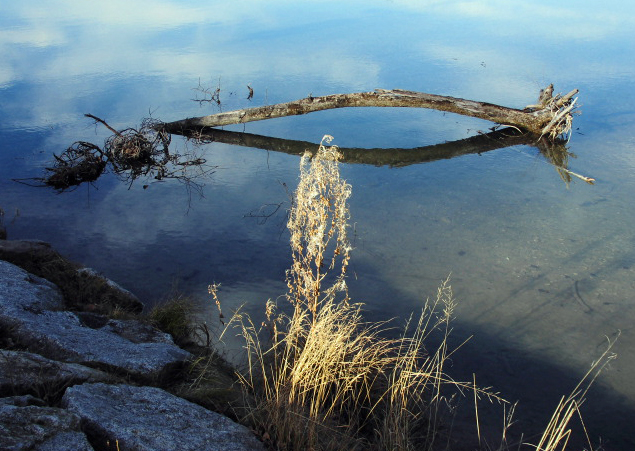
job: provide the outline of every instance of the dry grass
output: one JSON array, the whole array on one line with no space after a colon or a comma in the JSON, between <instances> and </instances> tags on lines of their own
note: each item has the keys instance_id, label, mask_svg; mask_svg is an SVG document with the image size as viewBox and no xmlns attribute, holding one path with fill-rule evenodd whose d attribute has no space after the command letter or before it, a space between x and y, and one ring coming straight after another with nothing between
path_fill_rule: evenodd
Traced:
<instances>
[{"instance_id":1,"label":"dry grass","mask_svg":"<svg viewBox=\"0 0 635 451\"><path fill-rule=\"evenodd\" d=\"M398 339L382 338L382 324L364 323L359 305L328 300L320 305L315 316L306 310L296 308L292 317L284 319L277 338L271 346L260 341L257 327L248 321L243 323L243 334L246 338L249 360L249 372L243 376L243 384L256 394L256 402L250 414L252 420L265 436L270 438L277 449L297 450L302 449L432 449L436 442L440 411L445 404L443 386L472 388L470 384L458 384L444 374L443 368L450 355L446 341L451 314L452 300L450 287L444 283L436 300L426 308L408 335L404 334ZM426 337L439 328L444 335L442 343L433 354L427 354L424 344ZM436 306L446 309L438 315Z\"/></svg>"},{"instance_id":2,"label":"dry grass","mask_svg":"<svg viewBox=\"0 0 635 451\"><path fill-rule=\"evenodd\" d=\"M339 177L337 148L321 145L316 155L304 155L301 165L301 175L288 223L290 232L293 263L287 274L289 314L279 313L273 301L267 302L267 327L270 333L266 341L260 337L263 327L255 325L248 316L240 316L248 360L247 370L241 377L242 383L254 397L247 418L273 448L282 450L319 449L431 449L435 443L440 411L445 404L443 386L474 389L471 383L459 384L444 375L444 365L451 354L447 342L454 305L451 288L446 280L439 289L436 299L425 306L418 320L409 322L399 338L387 338L387 323L367 323L363 318L360 304L350 303L345 279L351 248L347 235L349 212L347 203L352 187ZM441 344L433 353L426 352L425 343L432 333L439 333ZM476 389L478 393L499 399L496 395Z\"/></svg>"},{"instance_id":3,"label":"dry grass","mask_svg":"<svg viewBox=\"0 0 635 451\"><path fill-rule=\"evenodd\" d=\"M177 344L182 345L194 340L196 326L194 320L196 309L196 302L191 298L177 292L173 292L165 302L155 305L148 314L148 318L151 323L164 332L169 333Z\"/></svg>"},{"instance_id":4,"label":"dry grass","mask_svg":"<svg viewBox=\"0 0 635 451\"><path fill-rule=\"evenodd\" d=\"M508 435L515 407L490 390L477 387L475 382L456 382L445 374L446 364L456 349L449 349L448 342L455 303L448 279L442 283L434 299L427 302L417 320L410 319L399 335L385 323L368 323L363 318L361 305L350 301L346 284L346 273L352 248L347 238L349 214L347 202L352 188L340 178L337 147L326 147L322 142L316 155L305 154L301 163L301 172L288 222L293 261L287 275L287 308L280 308L270 299L266 305L266 321L256 326L248 315L236 314L230 321L237 321L245 341L247 367L238 377L245 390L245 420L260 433L269 448L280 450L339 450L343 449L402 450L425 450L448 449L449 437L443 431L442 418L451 402L448 397L473 393L478 416L478 399L501 402L504 407L505 425L498 451L513 449L534 449L540 451L561 451L566 448L571 432L568 422L577 414L589 387L599 372L614 356L607 350L567 399L563 397L537 446L512 440ZM431 352L426 347L433 339L438 343ZM479 443L479 449L493 449L486 443ZM214 285L214 301L219 304Z\"/></svg>"},{"instance_id":5,"label":"dry grass","mask_svg":"<svg viewBox=\"0 0 635 451\"><path fill-rule=\"evenodd\" d=\"M288 223L293 261L291 269L287 272L288 298L297 308L306 309L314 317L317 313L319 304L327 299L334 299L338 291L344 295L344 302L348 301L345 277L352 247L348 241L347 232L349 213L347 202L351 194L351 186L341 179L337 160L341 157L336 146L327 148L321 143L317 154L311 158L309 151L302 157L300 169L300 179L293 201ZM335 270L336 266L340 269L328 288L324 287L329 271ZM333 138L327 135L322 139L328 142ZM327 257L327 252L332 252L331 258Z\"/></svg>"},{"instance_id":6,"label":"dry grass","mask_svg":"<svg viewBox=\"0 0 635 451\"><path fill-rule=\"evenodd\" d=\"M556 407L537 444L524 441L522 434L519 441L510 436L509 430L514 422L513 416L517 403L512 405L508 410L504 411L504 424L500 444L494 448L485 443L480 443L479 449L484 449L490 451L508 451L513 450L522 451L564 451L571 448L569 442L573 433L573 422L577 416L580 431L584 436L586 443L582 449L590 451L604 449L594 447L581 414L581 407L585 402L585 398L592 385L600 374L617 356L611 351L617 339L612 341L607 339L608 343L606 349L596 361L592 363L590 368L567 397L563 396ZM478 406L477 408L477 425L478 423Z\"/></svg>"},{"instance_id":7,"label":"dry grass","mask_svg":"<svg viewBox=\"0 0 635 451\"><path fill-rule=\"evenodd\" d=\"M570 394L566 397L563 396L557 406L538 444L530 446L538 451L562 451L566 449L572 432L570 425L573 418L577 416L581 423L582 428L585 433L590 450L594 450L590 437L588 436L580 410L585 401L585 397L589 389L600 373L617 356L611 350L615 342L609 340L607 348L597 361L593 362L589 370Z\"/></svg>"},{"instance_id":8,"label":"dry grass","mask_svg":"<svg viewBox=\"0 0 635 451\"><path fill-rule=\"evenodd\" d=\"M413 441L418 443L417 449L423 449L420 445L425 444L430 449L437 440L441 410L445 404L442 389L444 385L450 385L457 389L470 384L460 384L449 379L444 372L444 367L451 354L446 341L450 333L450 324L455 304L448 278L439 288L435 301L426 305L412 331L406 326L404 333L397 343L397 349L389 372L387 388L380 402L384 411L381 416L382 421L378 430L381 449L413 449ZM436 330L441 330L443 339L432 354L427 354L425 343L431 333ZM414 440L413 433L417 427L419 436ZM473 385L476 394L482 392ZM443 308L440 314L436 313L439 307ZM491 393L483 392L489 397Z\"/></svg>"}]
</instances>

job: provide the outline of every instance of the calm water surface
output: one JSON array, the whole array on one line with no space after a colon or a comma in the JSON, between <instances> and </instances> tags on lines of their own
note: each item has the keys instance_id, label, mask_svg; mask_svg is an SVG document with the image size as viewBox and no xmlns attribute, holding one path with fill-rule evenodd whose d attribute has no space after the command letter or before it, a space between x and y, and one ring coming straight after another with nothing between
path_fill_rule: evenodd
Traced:
<instances>
[{"instance_id":1,"label":"calm water surface","mask_svg":"<svg viewBox=\"0 0 635 451\"><path fill-rule=\"evenodd\" d=\"M105 273L152 305L176 284L181 290L205 297L208 283L220 282L226 310L244 303L249 312L260 313L265 300L285 293L284 274L290 259L285 228L285 210L289 205L285 184L292 190L297 181L299 160L296 156L216 143L198 149L217 170L206 180L202 198L178 183L123 184L111 174L92 185L61 194L12 182L13 178L40 177L53 156L80 139L101 145L109 132L82 116L88 112L103 118L116 128L136 126L148 115L166 121L218 112L217 105L195 103L197 85L221 89L222 111L335 93L400 88L454 96L520 108L535 101L539 90L552 82L560 93L579 87L581 108L569 146L571 171L597 179L594 187L578 180L567 185L533 146L518 146L401 168L343 164L341 170L353 188L351 203L355 243L350 284L354 299L366 302L371 319L404 318L416 311L450 273L457 301L454 341L473 337L454 357L453 376L493 386L507 399L520 401L513 433L533 434L543 428L561 395L568 393L613 337L622 332L614 349L619 356L594 385L583 413L593 441L610 449L635 449L630 427L635 421L635 302L635 207L632 200L635 189L635 59L633 53L635 10L633 2L577 2L573 8L544 1L517 3L495 1L233 2L23 2L0 0L0 203L9 237L47 240L65 255ZM315 143L329 133L341 147L412 148L468 138L493 124L434 111L374 109L348 109L248 124L227 129ZM492 442L502 415L500 406L481 406ZM265 222L248 216L263 206L282 203L282 208ZM186 151L194 145L175 137L173 147ZM248 83L255 95L247 101Z\"/></svg>"}]
</instances>

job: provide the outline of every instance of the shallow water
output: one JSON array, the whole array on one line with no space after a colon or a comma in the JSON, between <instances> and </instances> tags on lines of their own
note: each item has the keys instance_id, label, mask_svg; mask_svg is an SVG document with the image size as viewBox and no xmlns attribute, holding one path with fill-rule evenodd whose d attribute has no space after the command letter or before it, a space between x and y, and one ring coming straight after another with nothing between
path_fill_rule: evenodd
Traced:
<instances>
[{"instance_id":1,"label":"shallow water","mask_svg":"<svg viewBox=\"0 0 635 451\"><path fill-rule=\"evenodd\" d=\"M372 319L403 318L416 311L450 273L458 303L454 332L456 344L471 336L453 360L453 375L493 386L510 400L520 400L514 432L534 433L544 426L560 396L569 392L611 338L622 332L614 349L619 356L599 378L582 413L595 443L601 438L607 449L633 449L629 428L635 415L635 353L633 288L635 284L634 125L633 5L624 1L612 8L580 1L574 8L539 1L521 5L492 1L468 2L234 2L230 6L219 2L111 2L99 6L66 2L1 2L0 35L0 203L9 237L46 239L67 256L99 270L130 289L151 305L173 287L205 297L208 283L220 282L225 310L243 304L249 311L260 312L265 300L285 294L284 273L290 258L284 224L289 195L297 181L299 160L296 156L215 142L199 149L216 170L205 182L203 198L178 183L123 184L110 173L94 184L61 194L16 183L10 179L41 176L52 157L79 139L101 145L109 132L82 116L91 112L118 128L137 126L147 115L166 121L218 112L218 106L193 102L198 84L221 89L222 111L332 93L398 88L455 96L520 108L534 102L540 89L553 82L557 93L579 88L581 109L569 145L571 170L598 180L593 187L577 179L567 185L533 146L524 145L404 167L341 164L341 172L353 187L351 205L355 248L350 282L353 298L365 302ZM236 126L226 129L316 143L327 133L342 147L413 148L466 138L492 126L487 122L437 112L405 109L346 109ZM266 222L249 216L264 205L283 204ZM193 143L174 138L176 149L192 149ZM254 98L247 101L247 84L254 88ZM500 423L500 412L489 423Z\"/></svg>"}]
</instances>

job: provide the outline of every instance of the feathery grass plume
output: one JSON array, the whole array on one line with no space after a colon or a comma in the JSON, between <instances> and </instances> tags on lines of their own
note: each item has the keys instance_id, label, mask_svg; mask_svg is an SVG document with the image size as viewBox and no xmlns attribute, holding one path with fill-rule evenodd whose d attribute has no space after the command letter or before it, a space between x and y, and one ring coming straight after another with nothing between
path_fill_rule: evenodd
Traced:
<instances>
[{"instance_id":1,"label":"feathery grass plume","mask_svg":"<svg viewBox=\"0 0 635 451\"><path fill-rule=\"evenodd\" d=\"M314 318L321 302L329 298L334 298L338 292L343 292L345 300L348 300L345 276L352 249L347 237L349 213L347 202L351 194L351 186L340 178L338 161L341 156L336 146L325 147L323 142L330 143L333 138L325 134L319 147L317 154L313 156L307 151L301 159L300 172L300 180L294 196L294 203L289 216L288 225L293 261L291 269L287 271L288 298L296 307L307 308ZM339 265L339 273L329 288L324 288L325 279L329 271L333 270ZM332 252L330 262L326 252Z\"/></svg>"},{"instance_id":2,"label":"feathery grass plume","mask_svg":"<svg viewBox=\"0 0 635 451\"><path fill-rule=\"evenodd\" d=\"M280 449L340 448L344 442L354 445L357 417L356 406L362 406L358 397L364 396L357 386L370 386L388 358L388 343L382 343L377 337L381 324L366 325L361 315L361 305L349 305L345 277L351 247L347 239L348 201L352 189L340 176L337 162L339 155L335 146L326 148L322 143L331 141L331 137L325 136L316 154L312 156L307 152L301 160L301 172L288 222L293 262L287 273L288 297L294 308L291 317L276 314L275 303L267 302L267 315L272 338L271 346L261 343L257 328L249 318L244 318L242 333L246 340L249 372L243 379L244 384L260 395L252 416L266 419L269 424L261 426ZM327 280L328 273L337 266L339 271L334 280ZM340 291L344 296L337 302L337 295Z\"/></svg>"}]
</instances>

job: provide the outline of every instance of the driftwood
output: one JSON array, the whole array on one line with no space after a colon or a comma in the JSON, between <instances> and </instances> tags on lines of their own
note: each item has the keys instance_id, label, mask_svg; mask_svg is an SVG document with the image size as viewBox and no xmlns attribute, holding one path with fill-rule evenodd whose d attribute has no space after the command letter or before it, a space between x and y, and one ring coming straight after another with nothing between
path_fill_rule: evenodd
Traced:
<instances>
[{"instance_id":1,"label":"driftwood","mask_svg":"<svg viewBox=\"0 0 635 451\"><path fill-rule=\"evenodd\" d=\"M413 107L433 109L484 119L495 123L511 126L543 136L548 136L553 139L571 130L572 114L577 99L572 98L578 93L577 88L564 96L559 95L553 96L553 85L541 91L538 103L521 110L480 102L451 97L404 90L388 90L378 89L373 92L342 94L305 98L290 102L226 112L195 118L190 118L163 124L163 130L173 134L204 127L215 127L289 116L306 114L311 112L344 107Z\"/></svg>"},{"instance_id":2,"label":"driftwood","mask_svg":"<svg viewBox=\"0 0 635 451\"><path fill-rule=\"evenodd\" d=\"M116 130L104 120L91 114L84 114L114 133L106 139L103 148L89 142L81 141L75 142L59 155L54 154L52 164L45 168L45 177L19 179L12 179L17 182L36 187L51 187L60 192L73 189L86 182L92 183L108 170L130 185L140 177L150 181L161 181L167 179L175 179L185 184L189 191L192 187L199 191L201 187L194 179L212 172L214 168L207 165L205 160L192 154L170 153L171 134L164 132L154 119L144 119L139 129L131 128ZM144 189L150 185L145 184Z\"/></svg>"}]
</instances>

